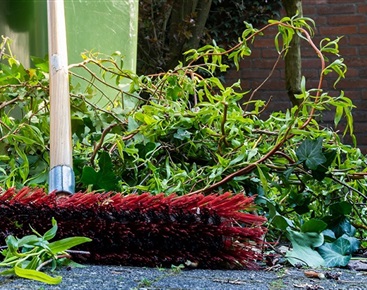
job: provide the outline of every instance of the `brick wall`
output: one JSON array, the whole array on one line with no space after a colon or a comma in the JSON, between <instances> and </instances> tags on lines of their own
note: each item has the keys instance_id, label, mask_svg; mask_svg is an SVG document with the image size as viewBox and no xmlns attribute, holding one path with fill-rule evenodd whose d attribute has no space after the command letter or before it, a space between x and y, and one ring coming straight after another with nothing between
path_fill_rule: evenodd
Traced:
<instances>
[{"instance_id":1,"label":"brick wall","mask_svg":"<svg viewBox=\"0 0 367 290\"><path fill-rule=\"evenodd\" d=\"M316 28L314 40L317 45L323 37L335 38L339 36L343 36L339 43L340 54L348 68L346 78L338 83L337 90L333 88L333 75L327 76L324 85L323 89L333 95L337 95L339 90L343 90L347 96L352 99L356 107L353 111L354 119L354 127L358 145L364 153L367 153L367 0L308 0L303 2L303 8L304 16L312 18L316 24ZM274 48L273 37L277 30L267 31L266 36L257 39L254 44L252 57L241 62L241 71L230 71L226 78L230 82L241 80L244 89L254 89L267 77L272 68L277 57L277 53ZM291 107L285 90L284 71L284 64L281 60L268 82L256 93L256 97L267 99L272 95L272 101L268 109L275 110ZM320 68L320 62L306 42L302 44L302 73L306 78L308 88L316 87ZM323 125L332 126L333 122L333 113L324 113L323 118ZM347 136L344 142L350 142Z\"/></svg>"}]
</instances>

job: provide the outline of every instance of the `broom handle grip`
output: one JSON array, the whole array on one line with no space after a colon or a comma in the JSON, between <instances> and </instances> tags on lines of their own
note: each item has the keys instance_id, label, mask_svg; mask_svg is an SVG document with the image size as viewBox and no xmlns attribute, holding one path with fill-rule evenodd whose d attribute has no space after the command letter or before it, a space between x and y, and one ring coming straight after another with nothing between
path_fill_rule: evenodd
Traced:
<instances>
[{"instance_id":1,"label":"broom handle grip","mask_svg":"<svg viewBox=\"0 0 367 290\"><path fill-rule=\"evenodd\" d=\"M64 4L63 0L48 0L48 34L49 56L50 86L50 167L65 166L72 168L72 142L71 133L70 106L69 81L67 52L66 35L64 8Z\"/></svg>"}]
</instances>

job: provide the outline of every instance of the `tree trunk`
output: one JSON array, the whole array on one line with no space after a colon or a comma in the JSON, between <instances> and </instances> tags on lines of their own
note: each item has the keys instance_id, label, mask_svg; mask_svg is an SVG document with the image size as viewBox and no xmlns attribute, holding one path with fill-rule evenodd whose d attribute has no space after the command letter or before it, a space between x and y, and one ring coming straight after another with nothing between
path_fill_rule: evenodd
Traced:
<instances>
[{"instance_id":1,"label":"tree trunk","mask_svg":"<svg viewBox=\"0 0 367 290\"><path fill-rule=\"evenodd\" d=\"M301 93L301 87L302 69L301 58L300 37L296 34L295 34L290 44L290 47L285 57L285 65L286 87L289 98L293 105L299 105L301 100L295 98L295 95ZM302 8L302 0L282 0L282 3L288 17L293 17L297 12L301 16L303 15Z\"/></svg>"},{"instance_id":2,"label":"tree trunk","mask_svg":"<svg viewBox=\"0 0 367 290\"><path fill-rule=\"evenodd\" d=\"M186 51L188 49L194 48L198 48L202 37L204 32L206 22L208 18L212 2L212 0L200 0L202 1L198 1L196 8L195 15L196 17L195 22L195 26L192 32L192 36L184 46L184 50Z\"/></svg>"},{"instance_id":3,"label":"tree trunk","mask_svg":"<svg viewBox=\"0 0 367 290\"><path fill-rule=\"evenodd\" d=\"M212 0L184 0L180 1L174 1L171 15L169 32L167 39L170 39L168 56L169 62L167 65L166 69L171 69L178 64L178 61L182 59L182 55L187 49L196 48L199 46L200 39L204 32L206 20L207 20L212 2Z\"/></svg>"}]
</instances>

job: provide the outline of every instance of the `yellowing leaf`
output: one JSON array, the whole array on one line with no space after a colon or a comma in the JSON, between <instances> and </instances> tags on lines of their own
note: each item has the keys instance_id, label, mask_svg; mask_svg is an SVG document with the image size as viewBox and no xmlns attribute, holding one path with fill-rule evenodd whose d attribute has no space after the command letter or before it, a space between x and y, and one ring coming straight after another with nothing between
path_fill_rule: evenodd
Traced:
<instances>
[{"instance_id":1,"label":"yellowing leaf","mask_svg":"<svg viewBox=\"0 0 367 290\"><path fill-rule=\"evenodd\" d=\"M23 278L40 281L41 282L49 284L54 284L52 285L58 284L62 281L62 277L60 276L53 277L39 271L29 269L25 269L18 267L20 266L15 266L14 269L16 275Z\"/></svg>"}]
</instances>

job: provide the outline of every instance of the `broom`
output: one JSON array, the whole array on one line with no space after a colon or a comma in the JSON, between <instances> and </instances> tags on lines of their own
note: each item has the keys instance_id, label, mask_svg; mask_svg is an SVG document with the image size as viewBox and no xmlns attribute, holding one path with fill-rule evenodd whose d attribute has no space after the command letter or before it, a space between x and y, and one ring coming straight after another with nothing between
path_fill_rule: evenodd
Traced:
<instances>
[{"instance_id":1,"label":"broom","mask_svg":"<svg viewBox=\"0 0 367 290\"><path fill-rule=\"evenodd\" d=\"M72 150L66 38L63 0L49 0L48 5L50 84L50 155L49 194L40 189L24 188L20 190L10 189L0 192L0 238L4 238L8 235L22 236L31 233L30 225L39 232L45 232L49 227L49 222L53 216L58 221L58 231L57 238L66 238L72 236L85 236L91 238L92 242L83 245L82 249L91 252L88 256L75 255L76 260L93 263L141 266L158 266L169 267L173 265L184 264L202 268L230 268L239 267L256 268L261 256L260 248L262 244L264 218L244 211L250 211L254 209L253 198L240 194L227 193L206 195L196 194L181 196L160 194L155 196L148 193L124 195L120 193L74 193L75 180L72 165Z\"/></svg>"}]
</instances>

